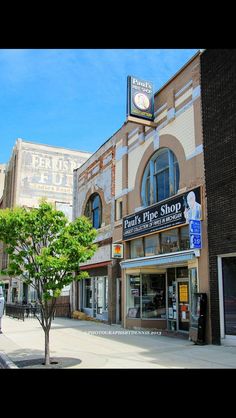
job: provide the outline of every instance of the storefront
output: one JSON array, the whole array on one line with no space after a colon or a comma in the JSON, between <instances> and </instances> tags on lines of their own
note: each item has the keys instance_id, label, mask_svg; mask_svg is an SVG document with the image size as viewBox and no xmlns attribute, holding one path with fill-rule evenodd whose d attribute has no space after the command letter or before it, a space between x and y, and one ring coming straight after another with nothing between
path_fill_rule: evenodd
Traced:
<instances>
[{"instance_id":1,"label":"storefront","mask_svg":"<svg viewBox=\"0 0 236 418\"><path fill-rule=\"evenodd\" d=\"M121 265L124 272L124 282L126 298L125 317L124 326L130 328L139 327L165 329L172 331L188 332L190 325L190 318L192 307L194 293L198 291L199 287L198 280L198 252L193 250L188 250L169 254L124 261Z\"/></svg>"},{"instance_id":2,"label":"storefront","mask_svg":"<svg viewBox=\"0 0 236 418\"><path fill-rule=\"evenodd\" d=\"M92 265L91 268L86 267L90 277L79 282L79 309L81 310L89 316L100 320L107 321L108 319L108 275L107 266L100 266L96 268Z\"/></svg>"},{"instance_id":3,"label":"storefront","mask_svg":"<svg viewBox=\"0 0 236 418\"><path fill-rule=\"evenodd\" d=\"M201 241L194 245L186 211L186 202L194 193L201 218L201 191L199 187L185 193L152 206L128 216L123 219L123 237L130 257L121 263L123 278L125 299L124 314L124 326L130 328L138 327L164 329L170 331L188 333L190 328L191 316L194 300L194 294L199 291L198 267L200 256Z\"/></svg>"}]
</instances>

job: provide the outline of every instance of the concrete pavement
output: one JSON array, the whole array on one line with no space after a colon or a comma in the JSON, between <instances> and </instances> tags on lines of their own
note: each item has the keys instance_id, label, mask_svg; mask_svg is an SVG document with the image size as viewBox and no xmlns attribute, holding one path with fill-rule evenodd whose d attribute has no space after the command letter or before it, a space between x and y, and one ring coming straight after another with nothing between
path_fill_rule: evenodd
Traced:
<instances>
[{"instance_id":1,"label":"concrete pavement","mask_svg":"<svg viewBox=\"0 0 236 418\"><path fill-rule=\"evenodd\" d=\"M118 325L109 325L96 322L62 318L54 318L50 334L50 346L51 360L58 362L48 367L53 368L138 368L231 368L236 368L236 347L231 347L208 345L202 346L196 345L188 340L155 334L146 334L135 331L126 330ZM2 352L20 368L46 368L41 364L44 356L44 333L36 318L28 318L23 321L4 316L2 322L2 334L0 334L0 352Z\"/></svg>"}]
</instances>

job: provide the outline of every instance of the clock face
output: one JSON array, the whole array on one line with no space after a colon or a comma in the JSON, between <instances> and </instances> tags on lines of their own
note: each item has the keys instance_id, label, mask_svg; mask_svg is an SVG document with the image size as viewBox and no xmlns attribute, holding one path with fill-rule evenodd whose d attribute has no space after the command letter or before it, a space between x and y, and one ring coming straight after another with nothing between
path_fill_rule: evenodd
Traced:
<instances>
[{"instance_id":1,"label":"clock face","mask_svg":"<svg viewBox=\"0 0 236 418\"><path fill-rule=\"evenodd\" d=\"M137 108L141 110L146 110L148 109L150 105L150 101L148 97L143 93L136 93L134 97L134 103Z\"/></svg>"}]
</instances>

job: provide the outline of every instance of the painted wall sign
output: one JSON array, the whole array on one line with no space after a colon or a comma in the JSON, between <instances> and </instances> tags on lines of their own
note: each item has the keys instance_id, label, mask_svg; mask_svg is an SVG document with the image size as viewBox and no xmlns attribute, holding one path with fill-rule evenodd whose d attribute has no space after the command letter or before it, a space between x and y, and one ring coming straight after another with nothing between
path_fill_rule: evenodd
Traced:
<instances>
[{"instance_id":1,"label":"painted wall sign","mask_svg":"<svg viewBox=\"0 0 236 418\"><path fill-rule=\"evenodd\" d=\"M201 202L201 188L199 187L185 193L166 200L158 204L153 205L143 210L123 218L123 240L127 240L131 238L140 236L149 233L166 229L175 226L188 223L190 219L202 217Z\"/></svg>"},{"instance_id":2,"label":"painted wall sign","mask_svg":"<svg viewBox=\"0 0 236 418\"><path fill-rule=\"evenodd\" d=\"M145 80L142 80L136 77L128 76L127 81L127 115L133 116L146 119L152 121L154 120L154 98L153 83Z\"/></svg>"},{"instance_id":3,"label":"painted wall sign","mask_svg":"<svg viewBox=\"0 0 236 418\"><path fill-rule=\"evenodd\" d=\"M73 170L86 161L86 158L70 154L69 152L64 154L49 150L47 151L28 147L22 150L21 174L20 197L24 197L33 198L42 196L46 196L59 201L72 200L73 178Z\"/></svg>"}]
</instances>

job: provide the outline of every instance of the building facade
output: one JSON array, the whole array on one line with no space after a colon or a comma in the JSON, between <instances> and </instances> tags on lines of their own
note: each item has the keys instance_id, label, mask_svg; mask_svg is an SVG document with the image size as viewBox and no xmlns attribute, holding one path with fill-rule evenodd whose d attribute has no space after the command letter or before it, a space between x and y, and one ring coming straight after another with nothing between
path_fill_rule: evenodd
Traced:
<instances>
[{"instance_id":1,"label":"building facade","mask_svg":"<svg viewBox=\"0 0 236 418\"><path fill-rule=\"evenodd\" d=\"M205 50L201 57L202 109L205 169L208 215L209 266L210 276L210 297L212 343L217 344L236 344L236 224L235 220L236 198L236 132L235 128L236 106L236 50L218 50Z\"/></svg>"},{"instance_id":2,"label":"building facade","mask_svg":"<svg viewBox=\"0 0 236 418\"><path fill-rule=\"evenodd\" d=\"M74 208L74 217L86 214L97 224L99 248L93 259L81 268L90 272L90 279L74 285L73 294L75 307L99 319L107 320L111 323L120 322L126 328L151 328L167 330L177 333L181 332L191 337L190 324L196 321L196 292L205 292L208 298L206 329L206 341L211 342L210 305L207 228L201 111L200 51L155 94L155 124L151 127L127 121L115 135L111 138L84 164L75 171ZM122 261L111 259L111 244L124 244L124 257ZM192 229L196 223L201 229L198 242L193 230L189 234L190 224Z\"/></svg>"},{"instance_id":3,"label":"building facade","mask_svg":"<svg viewBox=\"0 0 236 418\"><path fill-rule=\"evenodd\" d=\"M70 150L63 148L39 144L18 139L13 150L10 160L6 167L6 171L3 195L1 202L1 208L12 208L16 206L22 206L30 208L38 206L40 198L47 198L48 201L54 204L57 209L62 210L71 221L72 217L73 171L91 156L91 153ZM22 301L23 295L27 300L36 299L29 288L17 278L12 279L2 276L1 280L4 281L7 292L7 302ZM3 270L7 265L7 255L1 246L0 255L0 266ZM62 292L62 295L69 295L69 287Z\"/></svg>"},{"instance_id":4,"label":"building facade","mask_svg":"<svg viewBox=\"0 0 236 418\"><path fill-rule=\"evenodd\" d=\"M168 82L155 94L155 116L156 128L143 127L141 132L139 127L128 133L116 144L115 199L116 209L121 204L123 221L114 225L113 242L124 242L124 260L120 263L122 274L122 325L129 328L153 328L185 333L189 336L190 326L196 313L195 292L206 292L209 300L208 253L206 207L201 114L200 53L198 53ZM201 245L194 245L194 236L189 233L189 219L201 221ZM210 306L208 299L206 333L208 342L211 341Z\"/></svg>"},{"instance_id":5,"label":"building facade","mask_svg":"<svg viewBox=\"0 0 236 418\"><path fill-rule=\"evenodd\" d=\"M111 258L111 249L114 226L116 222L117 214L115 208L115 153L116 145L122 136L126 134L130 129L134 129L134 124L129 125L125 124L110 138L80 167L74 171L73 219L83 215L87 216L91 219L93 227L97 229L98 233L96 240L98 247L97 251L91 259L85 263L81 263L80 270L86 270L89 274L89 278L78 282L73 282L72 289L73 300L72 305L74 310L81 310L90 316L111 323L120 323L121 319L120 294L121 290L121 274L120 265L118 261Z\"/></svg>"}]
</instances>

